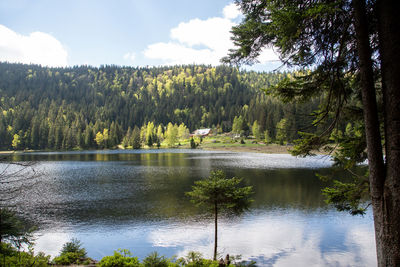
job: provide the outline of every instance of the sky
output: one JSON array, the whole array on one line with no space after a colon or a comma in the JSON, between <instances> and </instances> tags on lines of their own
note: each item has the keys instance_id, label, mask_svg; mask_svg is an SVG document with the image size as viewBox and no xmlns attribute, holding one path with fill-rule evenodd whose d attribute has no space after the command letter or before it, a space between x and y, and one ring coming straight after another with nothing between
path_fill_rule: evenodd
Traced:
<instances>
[{"instance_id":1,"label":"sky","mask_svg":"<svg viewBox=\"0 0 400 267\"><path fill-rule=\"evenodd\" d=\"M237 25L243 17L236 5L230 0L68 0L0 0L0 61L39 64L45 66L62 66L89 65L93 66L108 65L133 66L157 66L181 64L196 64L219 65L222 57L227 55L229 49L234 47L230 39L232 26ZM271 71L281 66L278 56L272 49L265 49L258 59L260 63L244 68L259 71Z\"/></svg>"}]
</instances>

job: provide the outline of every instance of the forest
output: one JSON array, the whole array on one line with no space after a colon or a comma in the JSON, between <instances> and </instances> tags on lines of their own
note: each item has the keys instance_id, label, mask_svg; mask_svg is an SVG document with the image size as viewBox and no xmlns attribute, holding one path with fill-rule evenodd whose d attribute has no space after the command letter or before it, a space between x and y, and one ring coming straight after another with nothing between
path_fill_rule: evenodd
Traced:
<instances>
[{"instance_id":1,"label":"forest","mask_svg":"<svg viewBox=\"0 0 400 267\"><path fill-rule=\"evenodd\" d=\"M299 137L297 132L312 124L311 113L318 108L320 101L318 97L306 103L284 104L274 96L266 94L267 89L287 77L291 77L295 73L281 72L265 72L243 71L236 68L223 65L217 67L202 65L192 65L157 67L79 66L64 68L54 68L35 65L0 63L0 150L42 149L57 150L114 148L123 143L134 147L133 133L141 129L139 144L152 144L165 137L168 124L191 132L202 127L215 129L216 132L235 132L249 135L253 125L257 125L258 131L268 134L271 139L290 142ZM307 128L307 132L314 129Z\"/></svg>"}]
</instances>

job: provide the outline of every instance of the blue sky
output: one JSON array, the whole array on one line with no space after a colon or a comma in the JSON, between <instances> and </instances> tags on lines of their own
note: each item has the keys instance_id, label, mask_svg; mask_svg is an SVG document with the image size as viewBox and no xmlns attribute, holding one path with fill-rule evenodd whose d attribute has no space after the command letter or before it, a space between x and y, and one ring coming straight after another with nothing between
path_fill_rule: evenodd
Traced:
<instances>
[{"instance_id":1,"label":"blue sky","mask_svg":"<svg viewBox=\"0 0 400 267\"><path fill-rule=\"evenodd\" d=\"M231 0L205 0L199 1L183 0L66 0L0 0L0 61L31 63L53 66L91 65L96 66L108 64L136 66L154 66L192 63L217 65L221 57L226 55L228 49L232 47L229 30L241 21L241 14ZM260 63L250 68L262 71L272 70L280 66L277 55L270 49L266 49L260 57Z\"/></svg>"}]
</instances>

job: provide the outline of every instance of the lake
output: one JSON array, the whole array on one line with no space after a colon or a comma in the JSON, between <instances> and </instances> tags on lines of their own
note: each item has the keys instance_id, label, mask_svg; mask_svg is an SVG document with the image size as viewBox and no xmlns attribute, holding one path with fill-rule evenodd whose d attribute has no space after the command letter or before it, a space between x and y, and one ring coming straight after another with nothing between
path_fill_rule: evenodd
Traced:
<instances>
[{"instance_id":1,"label":"lake","mask_svg":"<svg viewBox=\"0 0 400 267\"><path fill-rule=\"evenodd\" d=\"M361 218L338 212L333 207L325 205L321 190L326 185L316 177L316 173L330 173L332 163L328 157L297 158L284 154L235 153L194 150L115 150L109 151L57 152L44 152L17 154L12 156L15 161L37 161L36 169L42 173L39 183L24 192L14 201L21 211L35 221L38 226L35 249L54 256L58 254L63 244L73 238L81 240L90 257L98 260L120 248L129 250L141 259L153 251L168 257L185 255L190 251L197 251L211 259L213 251L213 217L193 206L185 195L196 180L209 176L211 170L222 169L230 176L243 177L245 185L251 185L254 189L254 201L250 210L237 217L228 214L221 216L219 227L219 251L223 257L228 253L232 255L241 254L243 259L255 259L259 266L376 266L375 238L371 211Z\"/></svg>"}]
</instances>

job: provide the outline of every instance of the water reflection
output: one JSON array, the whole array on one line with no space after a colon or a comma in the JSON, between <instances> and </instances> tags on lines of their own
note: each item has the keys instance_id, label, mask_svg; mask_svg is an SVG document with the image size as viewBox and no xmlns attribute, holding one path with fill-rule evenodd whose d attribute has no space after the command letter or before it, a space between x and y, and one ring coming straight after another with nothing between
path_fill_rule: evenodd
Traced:
<instances>
[{"instance_id":1,"label":"water reflection","mask_svg":"<svg viewBox=\"0 0 400 267\"><path fill-rule=\"evenodd\" d=\"M40 162L38 168L45 173L38 185L15 199L15 204L39 224L37 248L53 255L57 254L63 243L74 237L81 239L88 250L90 256L97 259L112 254L114 249L127 248L142 258L156 249L160 254L182 256L191 250L201 251L205 256L211 256L213 241L213 230L212 219L194 207L185 196L195 180L208 176L211 170L218 168L223 169L231 176L244 177L244 183L255 187L254 204L249 212L238 218L227 216L222 218L220 230L220 248L223 253L242 254L244 258L254 258L263 266L376 266L372 218L370 214L363 218L349 216L337 212L326 206L320 192L324 184L315 177L316 172L330 172L330 160L325 157L310 159L295 158L288 155L277 155L226 153L186 150L148 151L117 151L13 154L12 161L35 160Z\"/></svg>"},{"instance_id":2,"label":"water reflection","mask_svg":"<svg viewBox=\"0 0 400 267\"><path fill-rule=\"evenodd\" d=\"M369 225L359 221L357 226L353 227L346 224L353 223L354 218L347 216L338 220L336 212L321 213L317 216L312 216L294 211L284 212L275 211L259 213L255 216L247 216L238 221L223 221L221 225L221 236L220 240L221 252L233 254L259 255L253 258L262 266L376 266L374 255L368 252L374 250L374 240L370 233ZM207 255L211 256L213 235L212 234L212 223L206 227L191 227L183 231L179 228L166 230L161 229L151 233L150 237L154 244L161 247L172 247L178 244L183 247L178 254L185 255L188 251L196 249ZM324 222L324 227L318 227L321 223L321 217L329 220Z\"/></svg>"}]
</instances>

